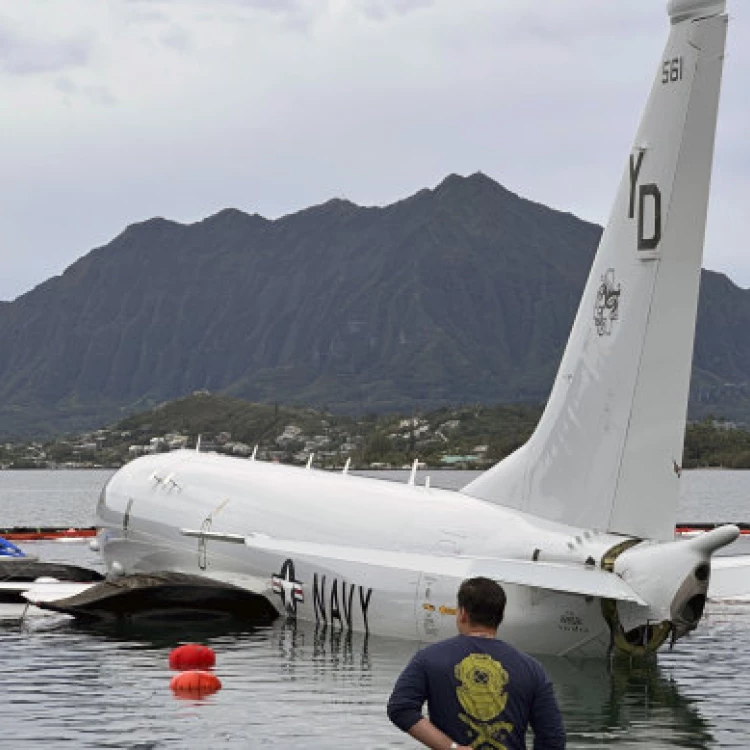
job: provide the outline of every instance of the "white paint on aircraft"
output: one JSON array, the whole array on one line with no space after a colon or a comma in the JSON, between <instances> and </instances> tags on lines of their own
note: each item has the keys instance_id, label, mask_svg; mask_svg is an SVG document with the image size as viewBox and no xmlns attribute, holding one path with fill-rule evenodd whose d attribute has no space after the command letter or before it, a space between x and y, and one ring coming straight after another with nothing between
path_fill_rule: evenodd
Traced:
<instances>
[{"instance_id":1,"label":"white paint on aircraft","mask_svg":"<svg viewBox=\"0 0 750 750\"><path fill-rule=\"evenodd\" d=\"M724 3L674 2L669 6L675 22L657 69L652 91L630 155L627 159L609 222L604 231L545 412L528 443L463 489L466 494L571 525L583 525L622 534L666 541L673 538L681 465L715 127L728 17L714 9Z\"/></svg>"},{"instance_id":2,"label":"white paint on aircraft","mask_svg":"<svg viewBox=\"0 0 750 750\"><path fill-rule=\"evenodd\" d=\"M280 614L343 628L429 641L455 633L456 588L466 576L487 575L504 583L509 599L501 636L526 651L563 655L600 656L613 647L632 653L650 652L696 628L706 600L712 555L739 535L737 526L724 526L694 538L674 541L674 528L710 173L727 21L722 1L670 0L671 30L639 131L627 159L611 217L600 244L549 402L530 443L456 493L416 484L416 463L406 485L313 469L311 456L306 469L187 451L138 458L119 471L106 486L97 508L100 547L108 571L127 574L169 571L196 574L238 586L269 599ZM179 476L180 493L153 477Z\"/></svg>"}]
</instances>

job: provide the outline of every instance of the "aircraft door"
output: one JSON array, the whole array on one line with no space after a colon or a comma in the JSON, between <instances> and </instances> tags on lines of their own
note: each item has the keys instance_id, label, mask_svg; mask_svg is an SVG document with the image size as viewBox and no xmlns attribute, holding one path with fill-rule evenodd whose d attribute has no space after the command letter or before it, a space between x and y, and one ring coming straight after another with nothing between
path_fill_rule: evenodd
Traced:
<instances>
[{"instance_id":1,"label":"aircraft door","mask_svg":"<svg viewBox=\"0 0 750 750\"><path fill-rule=\"evenodd\" d=\"M439 576L429 573L421 573L419 578L415 608L415 613L418 638L423 641L430 642L441 640L456 634L456 598L458 587L461 581L455 577Z\"/></svg>"}]
</instances>

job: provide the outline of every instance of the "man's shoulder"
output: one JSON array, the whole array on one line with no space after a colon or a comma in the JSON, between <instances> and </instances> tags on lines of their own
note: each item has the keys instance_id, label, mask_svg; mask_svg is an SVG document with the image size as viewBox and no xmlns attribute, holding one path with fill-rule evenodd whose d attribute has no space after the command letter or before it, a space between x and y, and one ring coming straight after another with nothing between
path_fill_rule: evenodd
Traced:
<instances>
[{"instance_id":1,"label":"man's shoulder","mask_svg":"<svg viewBox=\"0 0 750 750\"><path fill-rule=\"evenodd\" d=\"M544 668L535 658L500 639L482 640L481 646L465 636L459 635L425 646L415 655L416 659L424 664L434 663L452 659L478 651L505 663L523 667L530 673L536 674L541 676L546 674Z\"/></svg>"},{"instance_id":2,"label":"man's shoulder","mask_svg":"<svg viewBox=\"0 0 750 750\"><path fill-rule=\"evenodd\" d=\"M444 652L444 651L453 649L460 646L462 639L460 635L459 635L424 646L419 653L428 656Z\"/></svg>"},{"instance_id":3,"label":"man's shoulder","mask_svg":"<svg viewBox=\"0 0 750 750\"><path fill-rule=\"evenodd\" d=\"M513 661L517 665L522 667L529 675L533 675L539 679L546 680L547 678L546 671L540 662L532 656L503 641L499 640L495 641L498 655L504 657L506 661Z\"/></svg>"},{"instance_id":4,"label":"man's shoulder","mask_svg":"<svg viewBox=\"0 0 750 750\"><path fill-rule=\"evenodd\" d=\"M465 645L461 636L456 636L422 647L416 656L422 661L427 662L436 661L455 654L465 649Z\"/></svg>"},{"instance_id":5,"label":"man's shoulder","mask_svg":"<svg viewBox=\"0 0 750 750\"><path fill-rule=\"evenodd\" d=\"M539 666L540 666L539 662L536 659L525 652L520 650L509 643L500 639L496 639L493 643L497 645L495 647L509 655L513 656L525 662Z\"/></svg>"},{"instance_id":6,"label":"man's shoulder","mask_svg":"<svg viewBox=\"0 0 750 750\"><path fill-rule=\"evenodd\" d=\"M517 648L508 642L499 638L491 642L493 643L492 647L500 651L505 652L507 656L512 656L524 661L528 660L536 663L535 659L525 652Z\"/></svg>"}]
</instances>

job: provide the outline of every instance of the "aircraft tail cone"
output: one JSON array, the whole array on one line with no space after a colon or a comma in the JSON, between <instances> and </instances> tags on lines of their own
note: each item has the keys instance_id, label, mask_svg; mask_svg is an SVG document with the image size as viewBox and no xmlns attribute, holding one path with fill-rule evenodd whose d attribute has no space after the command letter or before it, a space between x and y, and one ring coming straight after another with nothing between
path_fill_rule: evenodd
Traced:
<instances>
[{"instance_id":1,"label":"aircraft tail cone","mask_svg":"<svg viewBox=\"0 0 750 750\"><path fill-rule=\"evenodd\" d=\"M727 524L701 534L686 542L698 551L708 555L712 554L718 550L734 542L741 534L739 527L733 524Z\"/></svg>"},{"instance_id":2,"label":"aircraft tail cone","mask_svg":"<svg viewBox=\"0 0 750 750\"><path fill-rule=\"evenodd\" d=\"M685 20L692 19L703 18L725 12L726 8L726 0L669 0L667 8L670 17L673 23L678 23Z\"/></svg>"},{"instance_id":3,"label":"aircraft tail cone","mask_svg":"<svg viewBox=\"0 0 750 750\"><path fill-rule=\"evenodd\" d=\"M623 552L614 562L614 570L649 604L646 608L618 601L615 612L612 606L605 614L614 628L616 645L630 653L643 653L656 650L671 635L673 643L696 628L703 614L707 598L712 555L738 538L741 530L735 525L727 524L690 539L664 543L650 543L638 544Z\"/></svg>"}]
</instances>

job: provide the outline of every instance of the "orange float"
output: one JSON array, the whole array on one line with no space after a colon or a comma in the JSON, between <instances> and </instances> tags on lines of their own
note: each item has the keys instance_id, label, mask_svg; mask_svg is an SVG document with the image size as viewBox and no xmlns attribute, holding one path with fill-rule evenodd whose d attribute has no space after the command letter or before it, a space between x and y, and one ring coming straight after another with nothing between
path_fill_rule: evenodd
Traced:
<instances>
[{"instance_id":1,"label":"orange float","mask_svg":"<svg viewBox=\"0 0 750 750\"><path fill-rule=\"evenodd\" d=\"M182 670L189 669L196 669L203 670L212 668L215 664L216 660L215 653L212 649L206 646L198 644L186 644L173 649L169 656L169 668Z\"/></svg>"},{"instance_id":2,"label":"orange float","mask_svg":"<svg viewBox=\"0 0 750 750\"><path fill-rule=\"evenodd\" d=\"M213 694L222 688L221 682L215 674L209 672L197 670L191 670L179 674L173 677L170 683L170 687L177 696L187 698L201 698Z\"/></svg>"}]
</instances>

